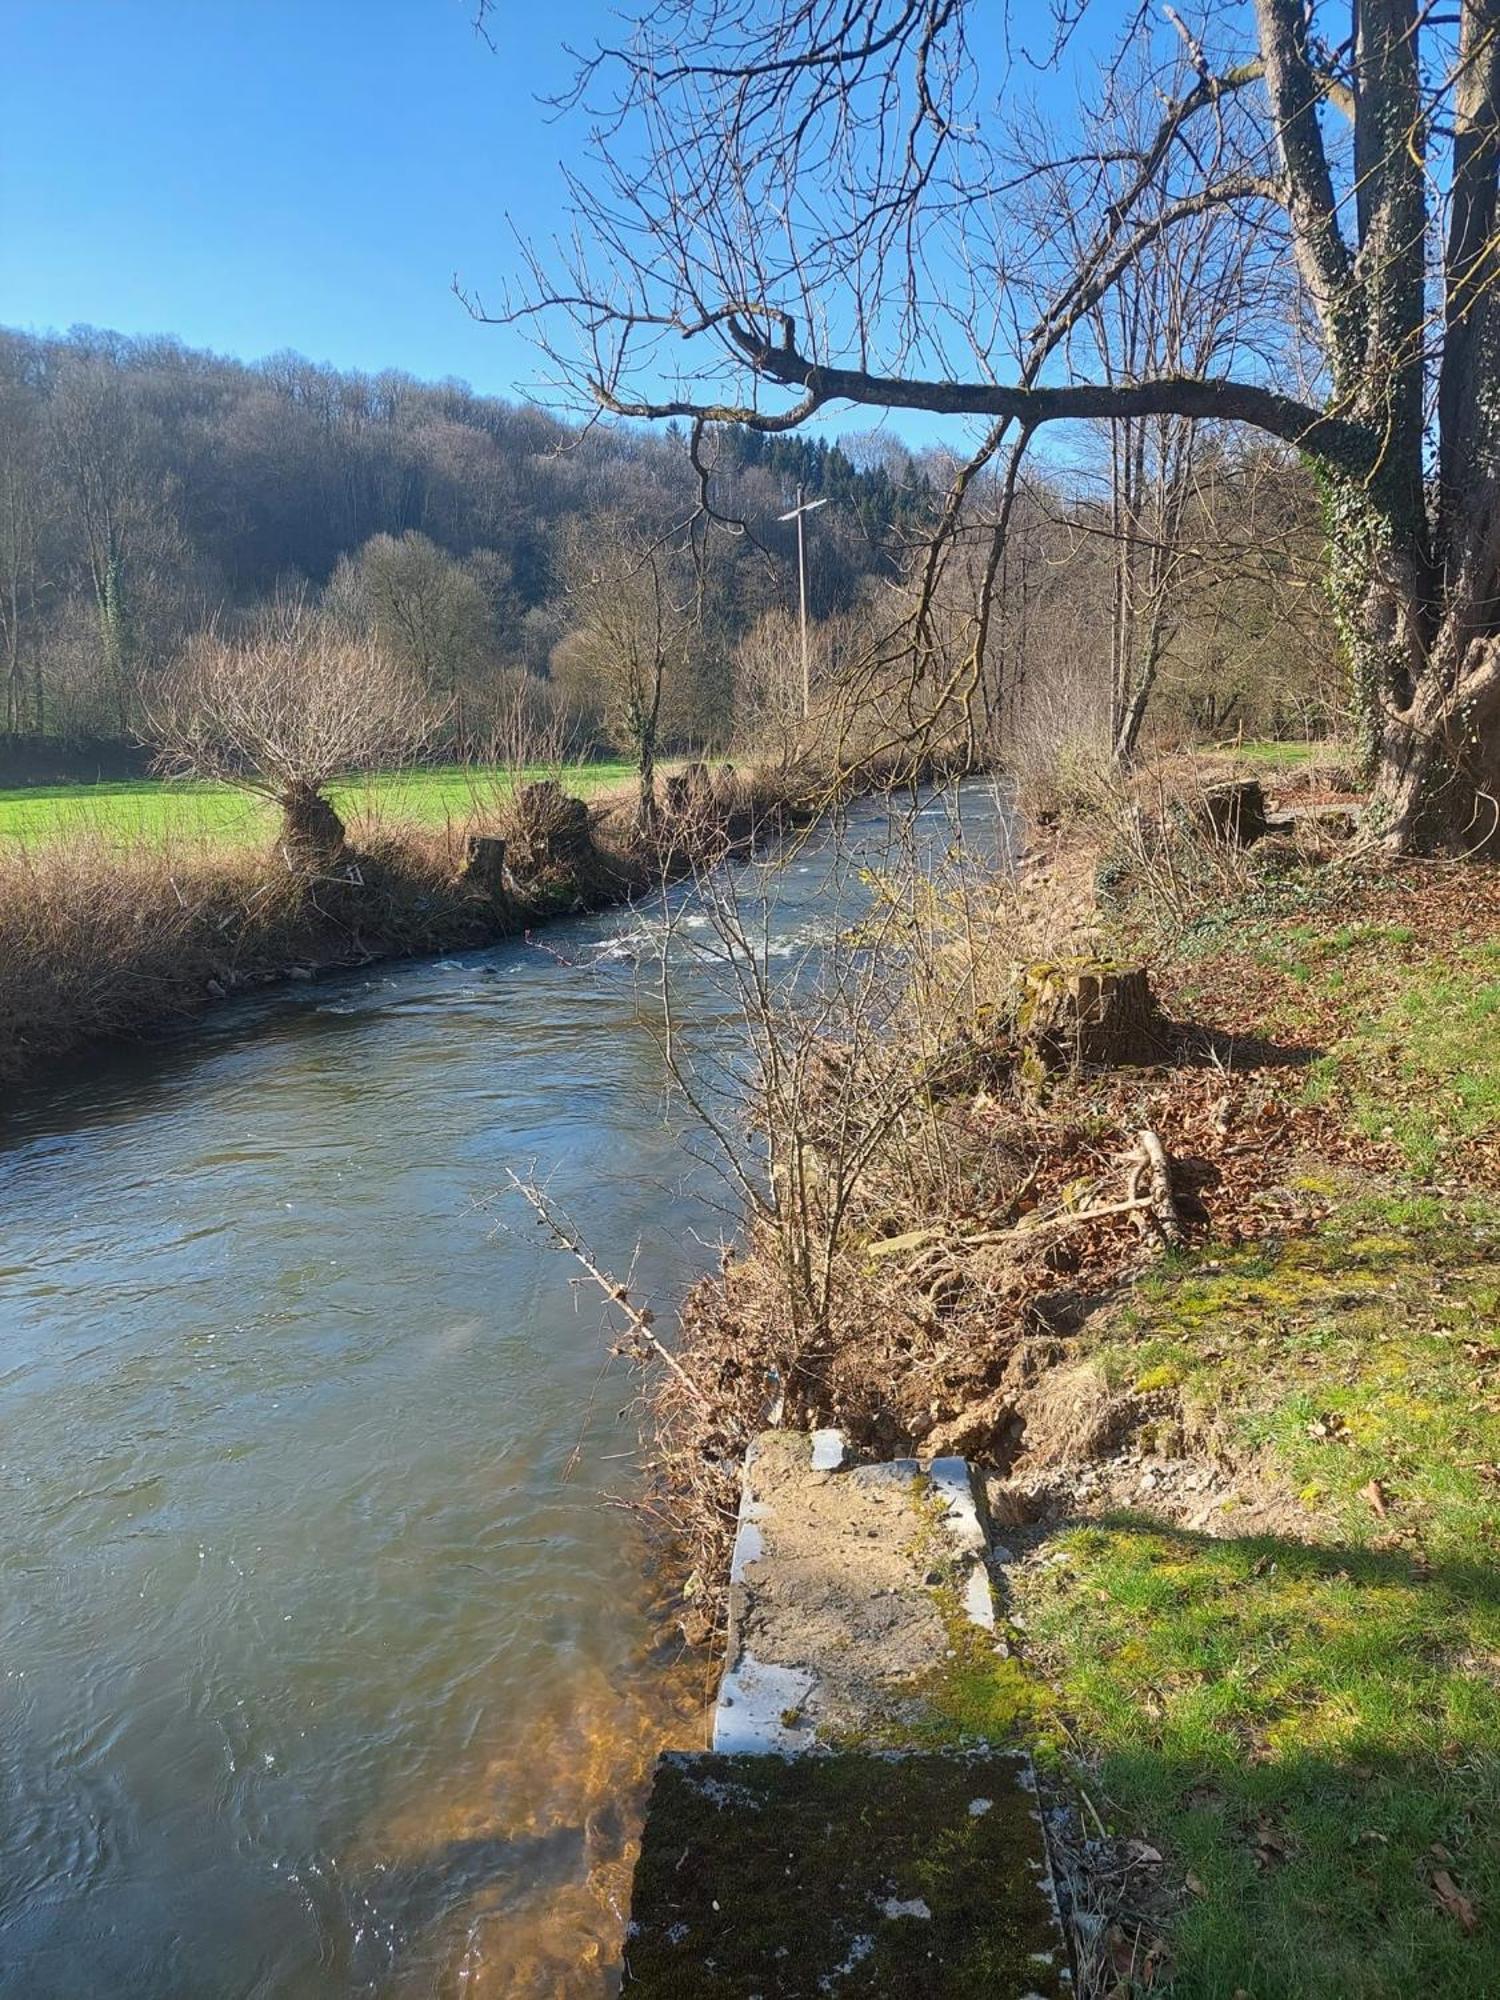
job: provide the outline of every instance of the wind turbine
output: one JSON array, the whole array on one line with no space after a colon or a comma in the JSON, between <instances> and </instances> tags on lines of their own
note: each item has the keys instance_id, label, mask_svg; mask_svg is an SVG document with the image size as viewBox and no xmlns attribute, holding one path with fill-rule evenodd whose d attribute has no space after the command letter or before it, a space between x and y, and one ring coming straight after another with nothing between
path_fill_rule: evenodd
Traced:
<instances>
[{"instance_id":1,"label":"wind turbine","mask_svg":"<svg viewBox=\"0 0 1500 2000\"><path fill-rule=\"evenodd\" d=\"M797 535L802 679L802 713L805 721L810 713L810 680L807 611L807 586L804 529L804 516L827 503L827 496L810 502L805 501L805 486L799 482L797 489L797 505L777 519L781 522L796 520Z\"/></svg>"}]
</instances>

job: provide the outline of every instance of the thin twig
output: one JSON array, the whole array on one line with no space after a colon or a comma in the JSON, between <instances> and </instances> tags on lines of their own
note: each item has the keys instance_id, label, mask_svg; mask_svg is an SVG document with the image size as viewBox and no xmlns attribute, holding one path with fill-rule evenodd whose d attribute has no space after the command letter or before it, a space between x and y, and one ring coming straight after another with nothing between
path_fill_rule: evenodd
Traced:
<instances>
[{"instance_id":1,"label":"thin twig","mask_svg":"<svg viewBox=\"0 0 1500 2000\"><path fill-rule=\"evenodd\" d=\"M518 1176L513 1170L506 1169L510 1186L528 1202L559 1248L570 1254L600 1291L628 1320L632 1331L672 1371L705 1410L713 1407L710 1399L653 1332L650 1309L638 1308L630 1301L628 1289L602 1269L577 1230L535 1182Z\"/></svg>"}]
</instances>

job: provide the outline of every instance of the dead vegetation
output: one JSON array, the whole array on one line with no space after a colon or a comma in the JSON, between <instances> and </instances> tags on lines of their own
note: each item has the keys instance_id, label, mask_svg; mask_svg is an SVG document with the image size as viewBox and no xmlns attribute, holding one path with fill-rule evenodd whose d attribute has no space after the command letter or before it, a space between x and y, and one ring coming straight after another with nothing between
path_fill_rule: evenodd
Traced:
<instances>
[{"instance_id":1,"label":"dead vegetation","mask_svg":"<svg viewBox=\"0 0 1500 2000\"><path fill-rule=\"evenodd\" d=\"M753 774L726 779L695 796L692 813L668 814L658 837L643 838L626 801L570 799L556 780L493 787L468 820L435 828L376 822L340 831L339 845L317 856L282 841L271 851L143 842L123 850L104 837L79 834L35 848L18 843L0 854L0 1084L11 1085L90 1044L156 1034L234 992L331 969L488 942L557 915L626 899L777 824L789 805L774 782Z\"/></svg>"},{"instance_id":2,"label":"dead vegetation","mask_svg":"<svg viewBox=\"0 0 1500 2000\"><path fill-rule=\"evenodd\" d=\"M1199 1018L1180 1003L1169 942L1206 907L1254 892L1261 870L1255 849L1206 821L1198 804L1223 771L1216 766L1115 783L1043 838L1012 880L919 870L899 851L870 879L871 910L863 925L778 983L746 918L722 892L706 890L720 951L746 1022L746 1046L720 1090L685 1058L677 1074L752 1212L747 1241L687 1302L679 1356L687 1378L663 1377L653 1393L662 1504L691 1547L695 1631L713 1614L745 1442L768 1421L838 1426L873 1454L962 1452L1003 1471L1040 1444L1048 1422L1035 1391L1084 1317L1153 1261L1210 1239L1230 1246L1264 1231L1308 1228L1318 1205L1283 1193L1291 1160L1326 1137L1327 1117L1297 1089L1315 1049ZM1143 1412L1090 1407L1074 1417L1081 1449L1140 1419ZM1123 908L1111 910L1099 893L1126 838L1134 872ZM746 1145L729 1107L749 1076L754 1143Z\"/></svg>"}]
</instances>

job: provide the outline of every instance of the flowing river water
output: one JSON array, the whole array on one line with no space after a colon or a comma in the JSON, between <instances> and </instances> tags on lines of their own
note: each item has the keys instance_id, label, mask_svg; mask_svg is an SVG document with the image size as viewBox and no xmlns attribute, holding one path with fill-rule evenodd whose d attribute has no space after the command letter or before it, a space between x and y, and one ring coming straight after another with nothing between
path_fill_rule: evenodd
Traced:
<instances>
[{"instance_id":1,"label":"flowing river water","mask_svg":"<svg viewBox=\"0 0 1500 2000\"><path fill-rule=\"evenodd\" d=\"M0 1994L38 2000L228 2000L228 1996L594 1996L614 1991L632 1840L653 1755L702 1742L706 1665L680 1650L655 1602L650 1548L628 1500L638 1489L633 1376L608 1358L598 1312L513 1198L497 1212L481 1199L534 1161L604 1259L668 1307L715 1258L725 1191L694 1167L662 1064L654 964L662 916L648 907L587 917L456 959L378 968L225 1008L167 1044L103 1058L0 1113ZM786 858L742 872L783 956L817 947L861 893L847 862L883 842L884 816L868 806ZM700 1044L733 1035L724 983L690 943L703 919L682 890L676 1000ZM994 797L966 787L962 833L971 853L994 855L1006 834ZM954 843L953 802L931 801L916 824L929 854Z\"/></svg>"}]
</instances>

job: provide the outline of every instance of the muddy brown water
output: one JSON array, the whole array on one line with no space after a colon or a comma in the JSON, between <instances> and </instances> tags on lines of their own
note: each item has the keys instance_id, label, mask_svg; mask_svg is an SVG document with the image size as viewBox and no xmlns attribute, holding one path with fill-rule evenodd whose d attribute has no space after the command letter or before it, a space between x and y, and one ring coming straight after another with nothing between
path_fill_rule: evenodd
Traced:
<instances>
[{"instance_id":1,"label":"muddy brown water","mask_svg":"<svg viewBox=\"0 0 1500 2000\"><path fill-rule=\"evenodd\" d=\"M304 1996L594 1996L613 1992L643 1785L658 1749L702 1742L706 1668L674 1646L656 1599L651 1551L627 1502L639 1488L631 1377L606 1357L598 1314L516 1205L499 1228L481 1198L535 1160L602 1255L667 1307L715 1257L725 1191L695 1166L662 1069L654 966L662 912L649 907L559 924L534 941L322 982L222 1010L165 1045L103 1058L0 1112L0 1993L32 2000L304 2000ZM850 861L879 857L885 822L870 808L743 878L784 960L811 951L863 893ZM729 1042L731 1007L685 890L677 998L701 1047ZM982 788L965 788L964 840L976 856L1005 844L1005 813ZM929 853L953 844L952 802L935 801L917 824Z\"/></svg>"}]
</instances>

